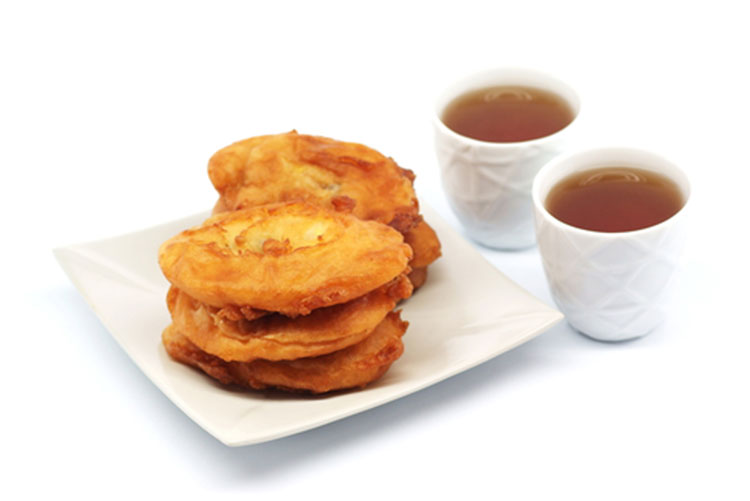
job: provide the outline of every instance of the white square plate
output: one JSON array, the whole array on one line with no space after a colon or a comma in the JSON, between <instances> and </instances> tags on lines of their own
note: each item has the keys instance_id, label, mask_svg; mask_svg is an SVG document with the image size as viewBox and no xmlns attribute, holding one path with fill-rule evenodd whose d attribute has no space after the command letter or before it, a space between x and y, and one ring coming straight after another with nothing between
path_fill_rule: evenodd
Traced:
<instances>
[{"instance_id":1,"label":"white square plate","mask_svg":"<svg viewBox=\"0 0 750 501\"><path fill-rule=\"evenodd\" d=\"M163 393L205 430L230 447L263 442L300 432L355 414L415 392L475 366L529 340L562 319L562 314L539 301L500 273L433 211L424 206L425 219L436 229L443 245L443 257L430 267L428 282L411 298L402 304L402 317L411 323L404 337L405 353L380 380L362 390L338 393L325 397L310 397L225 389L198 371L172 361L161 345L161 332L171 321L164 301L168 285L157 264L157 249L162 242L186 228L200 223L207 215L201 214L116 238L56 249L55 254L60 264L103 323L126 352Z\"/></svg>"}]
</instances>

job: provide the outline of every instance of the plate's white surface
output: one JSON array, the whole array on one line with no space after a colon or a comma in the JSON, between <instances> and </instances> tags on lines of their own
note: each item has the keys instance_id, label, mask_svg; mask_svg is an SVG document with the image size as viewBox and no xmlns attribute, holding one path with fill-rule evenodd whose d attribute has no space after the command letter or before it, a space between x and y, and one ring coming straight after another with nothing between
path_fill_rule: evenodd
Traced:
<instances>
[{"instance_id":1,"label":"plate's white surface","mask_svg":"<svg viewBox=\"0 0 750 501\"><path fill-rule=\"evenodd\" d=\"M228 390L199 372L171 360L161 345L161 332L171 321L164 301L168 285L157 264L157 251L161 242L189 227L200 223L207 215L201 214L138 232L102 241L56 249L55 254L61 265L103 323L138 366L176 405L207 431L227 445L237 446L263 442L307 430L405 396L477 365L531 339L563 318L559 312L545 305L512 282L490 264L467 242L427 207L423 207L425 218L436 230L443 245L443 257L430 267L428 282L411 298L402 304L402 317L411 323L404 337L405 353L380 380L364 389L322 397L291 396Z\"/></svg>"}]
</instances>

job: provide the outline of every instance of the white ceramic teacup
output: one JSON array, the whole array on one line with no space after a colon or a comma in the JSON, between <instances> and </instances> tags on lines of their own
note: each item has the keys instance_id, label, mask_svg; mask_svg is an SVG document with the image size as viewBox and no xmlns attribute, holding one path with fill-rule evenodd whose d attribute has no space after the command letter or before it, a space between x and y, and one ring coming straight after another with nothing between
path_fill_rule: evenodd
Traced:
<instances>
[{"instance_id":1,"label":"white ceramic teacup","mask_svg":"<svg viewBox=\"0 0 750 501\"><path fill-rule=\"evenodd\" d=\"M436 149L443 187L452 208L470 238L488 247L504 249L517 249L534 245L534 233L531 188L534 176L545 163L563 150L564 144L577 121L580 111L580 99L572 88L558 79L535 70L515 68L502 68L481 72L454 83L437 100L433 117ZM447 127L441 118L447 105L456 98L470 91L501 85L517 85L538 88L554 93L566 101L575 114L573 122L558 132L538 139L509 143L486 142L460 135Z\"/></svg>"},{"instance_id":2,"label":"white ceramic teacup","mask_svg":"<svg viewBox=\"0 0 750 501\"><path fill-rule=\"evenodd\" d=\"M690 184L684 172L671 162L656 154L632 148L600 148L572 153L556 158L543 167L534 181L532 192L538 245L553 298L574 328L590 337L605 341L619 341L643 336L660 324L665 316L665 301L685 238L684 214L690 195ZM633 231L609 233L585 230L566 224L552 216L545 207L545 201L549 192L559 181L575 172L607 166L639 168L659 173L675 182L682 193L685 204L677 214L656 225Z\"/></svg>"}]
</instances>

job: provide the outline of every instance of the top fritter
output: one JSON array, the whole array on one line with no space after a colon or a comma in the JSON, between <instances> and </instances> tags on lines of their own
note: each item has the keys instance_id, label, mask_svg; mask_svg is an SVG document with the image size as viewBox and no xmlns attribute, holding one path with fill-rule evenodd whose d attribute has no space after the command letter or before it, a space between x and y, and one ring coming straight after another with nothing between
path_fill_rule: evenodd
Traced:
<instances>
[{"instance_id":1,"label":"top fritter","mask_svg":"<svg viewBox=\"0 0 750 501\"><path fill-rule=\"evenodd\" d=\"M405 271L413 252L400 233L385 225L302 203L282 203L223 213L211 217L200 226L185 231L165 242L159 250L159 263L168 281L194 298L214 307L236 305L277 312L292 316L309 314L313 309L342 303L357 298L388 282Z\"/></svg>"},{"instance_id":2,"label":"top fritter","mask_svg":"<svg viewBox=\"0 0 750 501\"><path fill-rule=\"evenodd\" d=\"M319 136L302 135L293 130L289 133L255 137L237 142L218 151L209 161L209 176L220 196L219 205L222 210L233 210L271 203L290 201L304 201L335 210L347 209L361 219L372 220L390 225L405 234L420 221L417 198L412 185L413 173L400 167L391 159L364 145L339 141Z\"/></svg>"}]
</instances>

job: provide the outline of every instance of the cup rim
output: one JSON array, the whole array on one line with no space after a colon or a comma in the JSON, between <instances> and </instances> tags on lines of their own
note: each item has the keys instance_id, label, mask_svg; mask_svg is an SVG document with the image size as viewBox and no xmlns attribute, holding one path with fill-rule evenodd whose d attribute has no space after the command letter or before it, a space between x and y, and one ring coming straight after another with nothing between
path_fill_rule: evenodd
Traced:
<instances>
[{"instance_id":1,"label":"cup rim","mask_svg":"<svg viewBox=\"0 0 750 501\"><path fill-rule=\"evenodd\" d=\"M650 150L635 147L623 146L601 146L599 147L578 149L555 157L542 167L536 175L532 185L532 201L537 213L541 214L545 220L560 229L584 236L611 239L627 236L636 237L650 233L660 231L667 225L682 217L692 198L692 186L686 173L674 163L665 157ZM656 224L635 230L612 232L595 231L577 227L564 222L552 215L545 206L540 192L542 180L559 165L576 157L591 154L598 153L603 155L616 153L626 153L644 154L662 163L667 164L680 173L684 179L687 188L683 190L684 201L682 206L675 214ZM590 167L575 168L569 175ZM666 176L677 183L673 176ZM648 168L644 165L639 168Z\"/></svg>"},{"instance_id":2,"label":"cup rim","mask_svg":"<svg viewBox=\"0 0 750 501\"><path fill-rule=\"evenodd\" d=\"M486 75L503 72L530 75L536 76L555 83L566 88L568 92L574 96L576 103L572 103L567 99L555 92L560 97L564 99L568 105L575 104L575 112L572 121L561 129L551 134L537 138L512 142L498 142L486 141L465 136L454 131L444 124L441 118L441 113L449 102L467 91L466 90L456 93L440 108L439 103L451 87L444 87L442 91L433 101L432 122L442 133L471 145L480 145L487 148L500 149L512 148L520 146L531 146L552 141L565 134L578 123L582 108L580 95L571 85L549 73L534 68L517 66L500 66L477 71L452 82L453 87L460 84L470 87L470 83Z\"/></svg>"}]
</instances>

